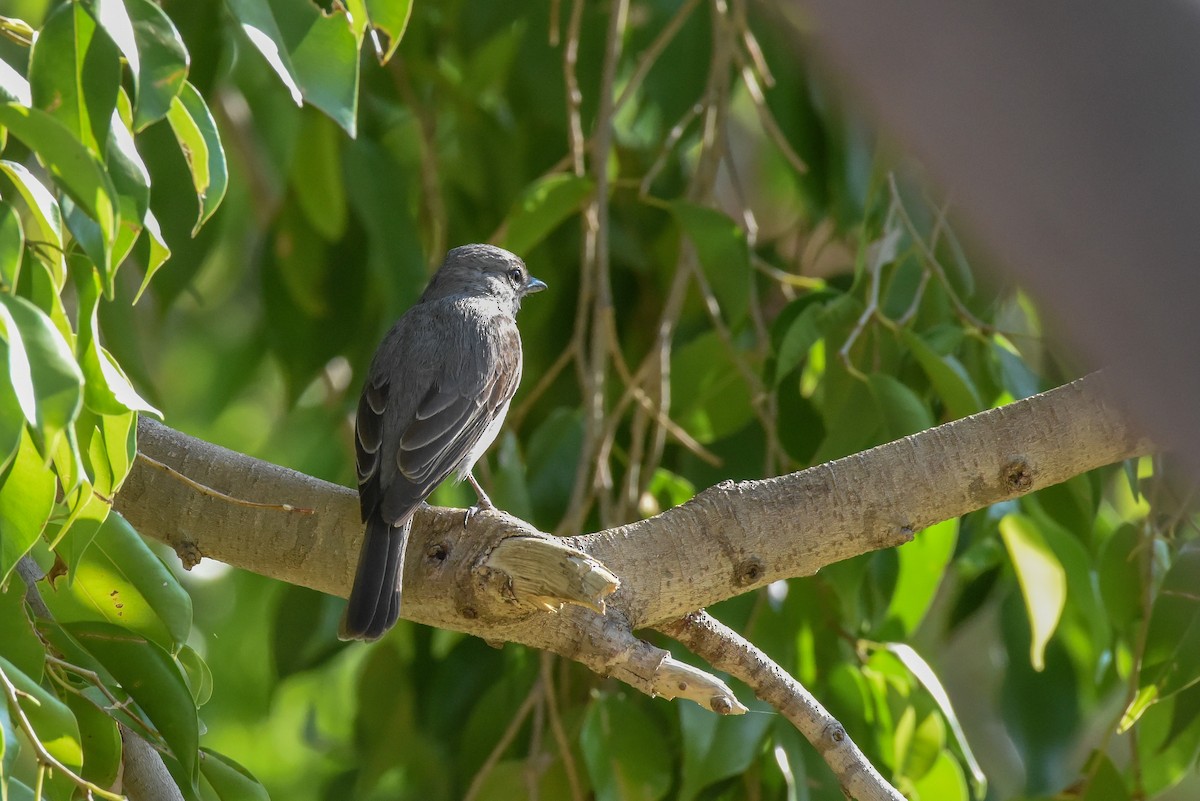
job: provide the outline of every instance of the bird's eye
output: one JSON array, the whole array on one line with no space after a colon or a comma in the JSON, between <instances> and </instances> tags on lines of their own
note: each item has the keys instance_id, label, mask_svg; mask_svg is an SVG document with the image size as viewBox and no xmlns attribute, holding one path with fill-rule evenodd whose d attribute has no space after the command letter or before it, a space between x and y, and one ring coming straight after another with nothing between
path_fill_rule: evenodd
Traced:
<instances>
[{"instance_id":1,"label":"bird's eye","mask_svg":"<svg viewBox=\"0 0 1200 801\"><path fill-rule=\"evenodd\" d=\"M513 283L518 284L522 283L523 276L521 270L518 268L513 268L508 271L508 276Z\"/></svg>"}]
</instances>

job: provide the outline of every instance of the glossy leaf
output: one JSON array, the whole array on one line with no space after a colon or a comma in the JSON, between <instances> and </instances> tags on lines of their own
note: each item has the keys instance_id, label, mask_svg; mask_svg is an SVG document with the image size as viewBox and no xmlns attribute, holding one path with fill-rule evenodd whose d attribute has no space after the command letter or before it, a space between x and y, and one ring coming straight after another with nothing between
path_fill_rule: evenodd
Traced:
<instances>
[{"instance_id":1,"label":"glossy leaf","mask_svg":"<svg viewBox=\"0 0 1200 801\"><path fill-rule=\"evenodd\" d=\"M0 201L0 289L11 292L18 282L25 245L24 229L19 215L9 202Z\"/></svg>"},{"instance_id":2,"label":"glossy leaf","mask_svg":"<svg viewBox=\"0 0 1200 801\"><path fill-rule=\"evenodd\" d=\"M140 62L135 70L136 101L134 115L134 130L139 131L166 116L173 100L180 94L188 74L190 58L182 39L174 24L158 5L150 0L125 0L132 26Z\"/></svg>"},{"instance_id":3,"label":"glossy leaf","mask_svg":"<svg viewBox=\"0 0 1200 801\"><path fill-rule=\"evenodd\" d=\"M912 647L902 643L887 643L886 648L898 658L932 697L953 735L957 745L969 769L975 797L982 798L987 794L988 781L967 740L960 721L953 707L949 696L934 670Z\"/></svg>"},{"instance_id":4,"label":"glossy leaf","mask_svg":"<svg viewBox=\"0 0 1200 801\"><path fill-rule=\"evenodd\" d=\"M173 99L167 117L187 161L200 206L198 218L192 232L194 236L215 211L223 199L227 188L228 177L224 151L216 125L201 95L190 83L186 83L177 97Z\"/></svg>"},{"instance_id":5,"label":"glossy leaf","mask_svg":"<svg viewBox=\"0 0 1200 801\"><path fill-rule=\"evenodd\" d=\"M57 201L49 190L21 164L11 161L0 161L0 172L7 176L23 199L28 210L25 225L26 240L33 251L50 267L56 290L60 290L65 283L66 273L63 239L63 226L61 210Z\"/></svg>"},{"instance_id":6,"label":"glossy leaf","mask_svg":"<svg viewBox=\"0 0 1200 801\"><path fill-rule=\"evenodd\" d=\"M120 67L118 51L112 40L98 24L84 3L62 4L48 17L33 46L30 57L29 77L34 105L59 121L73 134L75 139L98 157L105 152L110 119L115 108L120 79ZM102 3L101 7L113 21L114 3Z\"/></svg>"},{"instance_id":7,"label":"glossy leaf","mask_svg":"<svg viewBox=\"0 0 1200 801\"><path fill-rule=\"evenodd\" d=\"M145 218L149 212L150 186L150 176L138 151L131 132L127 129L119 114L114 113L108 149L107 160L109 171L118 195L120 222L113 250L113 269L108 272L105 288L106 297L113 298L113 279L117 268L129 254L142 230Z\"/></svg>"},{"instance_id":8,"label":"glossy leaf","mask_svg":"<svg viewBox=\"0 0 1200 801\"><path fill-rule=\"evenodd\" d=\"M568 218L577 213L593 189L593 183L589 179L565 173L555 173L538 179L524 190L515 203L504 224L504 233L500 245L520 255L527 254Z\"/></svg>"},{"instance_id":9,"label":"glossy leaf","mask_svg":"<svg viewBox=\"0 0 1200 801\"><path fill-rule=\"evenodd\" d=\"M745 319L748 308L752 275L749 248L744 231L728 216L714 209L684 201L675 201L669 206L681 228L695 248L700 264L725 317L735 326Z\"/></svg>"},{"instance_id":10,"label":"glossy leaf","mask_svg":"<svg viewBox=\"0 0 1200 801\"><path fill-rule=\"evenodd\" d=\"M1032 633L1030 661L1035 670L1043 670L1045 649L1059 622L1066 600L1066 573L1042 535L1030 518L1010 513L1000 521L1000 532L1019 582Z\"/></svg>"},{"instance_id":11,"label":"glossy leaf","mask_svg":"<svg viewBox=\"0 0 1200 801\"><path fill-rule=\"evenodd\" d=\"M69 129L57 120L39 109L31 109L10 103L0 104L0 125L7 126L11 134L35 151L59 184L98 226L104 242L110 246L116 235L118 200L111 181L98 158L76 139ZM111 115L111 108L104 118L106 127Z\"/></svg>"},{"instance_id":12,"label":"glossy leaf","mask_svg":"<svg viewBox=\"0 0 1200 801\"><path fill-rule=\"evenodd\" d=\"M298 136L290 183L299 205L309 223L326 241L337 242L343 235L347 226L348 209L341 164L341 134L326 116L314 113L304 113L302 117L302 126Z\"/></svg>"},{"instance_id":13,"label":"glossy leaf","mask_svg":"<svg viewBox=\"0 0 1200 801\"><path fill-rule=\"evenodd\" d=\"M164 240L159 224L152 211L148 211L144 220L143 239L147 243L146 250L148 255L145 261L146 272L133 302L136 304L148 287L151 280L160 268L171 255L170 249Z\"/></svg>"},{"instance_id":14,"label":"glossy leaf","mask_svg":"<svg viewBox=\"0 0 1200 801\"><path fill-rule=\"evenodd\" d=\"M386 64L394 54L402 39L410 18L413 4L412 0L364 0L371 26L383 34L382 52L377 54L381 64Z\"/></svg>"},{"instance_id":15,"label":"glossy leaf","mask_svg":"<svg viewBox=\"0 0 1200 801\"><path fill-rule=\"evenodd\" d=\"M356 136L359 80L359 44L346 11L338 6L328 15L315 5L284 0L271 0L271 6L293 65L304 100L326 113L352 138Z\"/></svg>"},{"instance_id":16,"label":"glossy leaf","mask_svg":"<svg viewBox=\"0 0 1200 801\"><path fill-rule=\"evenodd\" d=\"M59 585L54 595L46 597L46 601L59 621L102 620L152 641L171 652L178 651L191 632L192 612L191 599L170 570L158 558L119 513L112 512L103 520L90 545L79 559L70 586Z\"/></svg>"},{"instance_id":17,"label":"glossy leaf","mask_svg":"<svg viewBox=\"0 0 1200 801\"><path fill-rule=\"evenodd\" d=\"M16 455L0 478L0 585L8 579L18 560L27 553L40 535L53 508L56 486L54 475L45 468L44 462L28 433L24 432Z\"/></svg>"},{"instance_id":18,"label":"glossy leaf","mask_svg":"<svg viewBox=\"0 0 1200 801\"><path fill-rule=\"evenodd\" d=\"M83 376L60 332L41 310L23 298L0 293L0 319L3 323L9 344L9 375L26 418L45 443L48 451L54 448L59 436L75 419L82 405Z\"/></svg>"},{"instance_id":19,"label":"glossy leaf","mask_svg":"<svg viewBox=\"0 0 1200 801\"><path fill-rule=\"evenodd\" d=\"M0 100L15 102L28 107L33 105L31 90L28 80L5 61L0 58ZM4 140L0 140L1 146Z\"/></svg>"},{"instance_id":20,"label":"glossy leaf","mask_svg":"<svg viewBox=\"0 0 1200 801\"><path fill-rule=\"evenodd\" d=\"M923 776L915 782L914 788L919 799L936 799L936 801L968 801L968 790L961 768L948 751L942 751L931 769Z\"/></svg>"},{"instance_id":21,"label":"glossy leaf","mask_svg":"<svg viewBox=\"0 0 1200 801\"><path fill-rule=\"evenodd\" d=\"M130 695L157 729L190 778L196 776L198 758L198 723L196 709L186 682L178 666L164 650L139 635L118 626L100 622L77 622L64 626L88 651L96 657Z\"/></svg>"},{"instance_id":22,"label":"glossy leaf","mask_svg":"<svg viewBox=\"0 0 1200 801\"><path fill-rule=\"evenodd\" d=\"M270 4L267 0L228 0L228 5L241 26L243 31L284 84L296 105L303 105L303 95L300 89L298 77L292 64L289 52Z\"/></svg>"}]
</instances>

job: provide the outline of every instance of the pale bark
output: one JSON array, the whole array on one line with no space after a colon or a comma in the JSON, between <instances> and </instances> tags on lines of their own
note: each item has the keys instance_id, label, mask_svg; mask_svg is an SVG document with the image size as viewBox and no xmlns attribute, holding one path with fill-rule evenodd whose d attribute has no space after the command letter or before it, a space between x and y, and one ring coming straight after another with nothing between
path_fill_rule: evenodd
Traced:
<instances>
[{"instance_id":1,"label":"pale bark","mask_svg":"<svg viewBox=\"0 0 1200 801\"><path fill-rule=\"evenodd\" d=\"M403 616L420 623L467 632L493 642L514 641L576 659L598 673L614 676L651 695L687 697L725 714L745 709L721 681L701 671L683 672L671 655L632 636L635 629L666 624L708 605L783 578L809 575L837 560L910 541L925 526L1065 480L1087 470L1148 452L1150 445L1109 401L1102 376L1094 375L1044 394L951 423L808 470L760 481L724 482L651 520L559 541L504 513L479 513L465 523L462 510L426 508L416 513L404 576ZM205 443L146 420L139 427L139 459L116 504L141 532L170 544L188 565L206 556L288 582L343 596L350 588L361 531L355 492ZM735 673L780 708L807 708L794 687L748 669L716 645L721 637L685 637L700 656ZM870 768L850 748L839 751L844 785ZM548 587L563 587L560 613L546 614ZM861 796L891 798L884 782Z\"/></svg>"}]
</instances>

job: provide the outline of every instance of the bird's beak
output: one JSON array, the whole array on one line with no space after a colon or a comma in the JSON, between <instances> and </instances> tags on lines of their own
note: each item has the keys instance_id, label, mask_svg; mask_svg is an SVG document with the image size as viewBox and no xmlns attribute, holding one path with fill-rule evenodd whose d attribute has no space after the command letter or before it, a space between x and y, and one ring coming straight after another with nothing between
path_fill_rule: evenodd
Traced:
<instances>
[{"instance_id":1,"label":"bird's beak","mask_svg":"<svg viewBox=\"0 0 1200 801\"><path fill-rule=\"evenodd\" d=\"M547 289L547 284L539 279L532 277L530 277L524 288L523 294L532 294Z\"/></svg>"}]
</instances>

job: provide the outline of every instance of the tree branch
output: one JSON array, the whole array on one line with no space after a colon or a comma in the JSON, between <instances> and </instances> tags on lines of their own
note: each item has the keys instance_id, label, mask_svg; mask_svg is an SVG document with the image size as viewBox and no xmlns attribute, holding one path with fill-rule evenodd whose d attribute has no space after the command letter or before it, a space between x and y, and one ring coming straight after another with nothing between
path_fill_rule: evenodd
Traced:
<instances>
[{"instance_id":1,"label":"tree branch","mask_svg":"<svg viewBox=\"0 0 1200 801\"><path fill-rule=\"evenodd\" d=\"M465 521L461 510L424 507L415 515L405 572L404 618L497 641L516 642L566 656L653 696L686 697L724 714L745 710L720 679L685 665L633 635L635 629L658 625L693 646L715 666L739 676L798 723L809 738L827 736L827 714L775 665L706 616L690 618L704 625L670 624L702 607L784 578L813 574L823 566L855 555L908 542L925 526L1057 483L1094 468L1148 452L1151 446L1112 404L1103 375L1093 375L1054 390L803 471L761 481L721 482L683 505L636 523L561 541L503 512L483 512ZM362 533L355 492L209 444L144 419L139 422L139 453L188 477L188 481L139 459L115 505L142 533L170 544L188 566L207 556L284 581L343 596L349 592ZM830 758L844 786L860 798L891 798L885 781L863 771L861 757L851 743ZM818 747L826 755L834 747L822 740ZM232 504L223 494L251 501ZM555 615L544 610L566 603Z\"/></svg>"}]
</instances>

